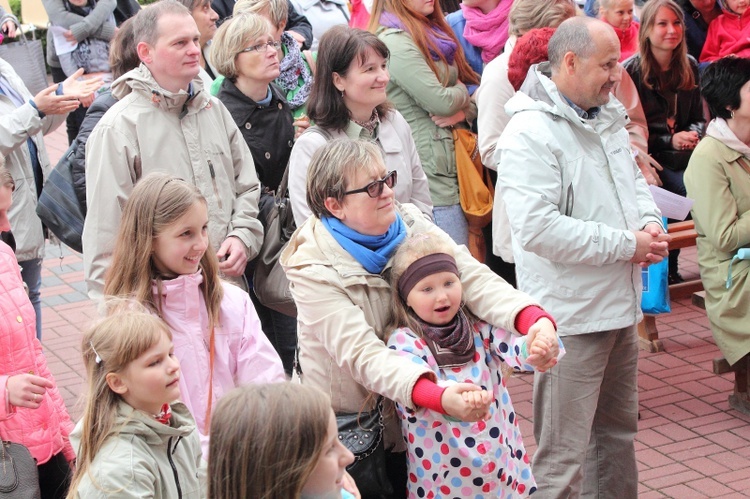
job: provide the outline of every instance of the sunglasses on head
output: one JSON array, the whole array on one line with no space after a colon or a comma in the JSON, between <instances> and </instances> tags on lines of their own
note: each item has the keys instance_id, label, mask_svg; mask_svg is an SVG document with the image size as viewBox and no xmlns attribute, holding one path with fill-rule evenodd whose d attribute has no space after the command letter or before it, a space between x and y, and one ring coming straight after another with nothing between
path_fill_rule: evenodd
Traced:
<instances>
[{"instance_id":1,"label":"sunglasses on head","mask_svg":"<svg viewBox=\"0 0 750 499\"><path fill-rule=\"evenodd\" d=\"M365 192L370 198L378 198L382 193L385 185L392 189L397 184L397 173L395 170L386 174L384 178L372 182L361 188L345 192L344 195L347 195Z\"/></svg>"}]
</instances>

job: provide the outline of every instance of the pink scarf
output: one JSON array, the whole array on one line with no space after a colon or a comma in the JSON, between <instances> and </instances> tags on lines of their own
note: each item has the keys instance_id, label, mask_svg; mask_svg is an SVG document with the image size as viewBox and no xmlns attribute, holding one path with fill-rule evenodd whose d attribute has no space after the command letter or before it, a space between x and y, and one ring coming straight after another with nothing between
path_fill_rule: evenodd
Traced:
<instances>
[{"instance_id":1,"label":"pink scarf","mask_svg":"<svg viewBox=\"0 0 750 499\"><path fill-rule=\"evenodd\" d=\"M498 4L490 13L486 14L476 7L469 7L462 3L461 7L466 23L464 30L464 37L470 44L481 49L482 62L488 63L500 54L508 38L508 14L513 2L509 0L501 0Z\"/></svg>"}]
</instances>

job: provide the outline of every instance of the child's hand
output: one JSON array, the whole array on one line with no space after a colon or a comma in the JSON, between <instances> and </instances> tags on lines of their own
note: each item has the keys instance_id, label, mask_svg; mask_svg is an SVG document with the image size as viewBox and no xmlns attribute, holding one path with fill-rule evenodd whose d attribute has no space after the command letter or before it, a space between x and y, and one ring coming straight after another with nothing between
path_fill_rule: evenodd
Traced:
<instances>
[{"instance_id":1,"label":"child's hand","mask_svg":"<svg viewBox=\"0 0 750 499\"><path fill-rule=\"evenodd\" d=\"M543 317L530 327L527 336L528 351L529 355L526 360L528 364L535 367L539 372L543 372L556 365L559 352L559 348L558 339L554 324L547 318Z\"/></svg>"},{"instance_id":2,"label":"child's hand","mask_svg":"<svg viewBox=\"0 0 750 499\"><path fill-rule=\"evenodd\" d=\"M457 383L446 388L442 395L441 400L442 405L448 415L466 422L474 422L479 420L486 419L490 416L489 407L493 400L492 394L486 390L483 390L480 386L469 383Z\"/></svg>"}]
</instances>

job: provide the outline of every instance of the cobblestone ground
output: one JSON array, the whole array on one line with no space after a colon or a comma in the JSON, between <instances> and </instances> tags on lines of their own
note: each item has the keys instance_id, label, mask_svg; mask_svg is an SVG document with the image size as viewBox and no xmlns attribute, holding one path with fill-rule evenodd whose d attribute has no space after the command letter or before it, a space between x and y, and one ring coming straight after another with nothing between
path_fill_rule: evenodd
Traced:
<instances>
[{"instance_id":1,"label":"cobblestone ground","mask_svg":"<svg viewBox=\"0 0 750 499\"><path fill-rule=\"evenodd\" d=\"M693 498L747 498L750 494L750 418L730 408L726 399L733 386L732 373L718 376L711 372L711 360L720 355L713 340L705 312L691 305L688 299L672 302L672 312L659 317L657 321L665 351L653 354L641 351L639 365L640 421L636 444L639 469L639 497L646 499L669 497L684 499ZM96 316L96 307L86 298L80 254L48 243L44 265L42 293L44 330L43 342L49 365L71 414L76 420L81 414L80 399L84 386L80 349L80 334ZM519 375L510 380L509 386L520 421L526 446L532 454L536 447L532 431L532 375ZM67 147L63 126L45 139L53 164ZM688 278L697 275L695 249L682 250L680 271Z\"/></svg>"}]
</instances>

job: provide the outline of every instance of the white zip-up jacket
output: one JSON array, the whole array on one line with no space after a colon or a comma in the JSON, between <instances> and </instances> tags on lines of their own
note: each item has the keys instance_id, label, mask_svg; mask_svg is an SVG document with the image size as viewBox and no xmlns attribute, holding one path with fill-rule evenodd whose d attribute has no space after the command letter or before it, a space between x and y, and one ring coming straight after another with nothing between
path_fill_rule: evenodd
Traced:
<instances>
[{"instance_id":1,"label":"white zip-up jacket","mask_svg":"<svg viewBox=\"0 0 750 499\"><path fill-rule=\"evenodd\" d=\"M660 213L632 156L625 125L628 118L622 105L615 99L604 105L595 119L587 120L580 118L544 72L548 67L548 63L533 66L521 89L506 105L506 112L512 117L498 143L499 166L497 195L505 200L511 225L519 288L538 300L557 321L558 333L563 336L617 329L633 325L641 319L640 301L642 288L640 267L630 262L636 249L635 231L650 223L662 225Z\"/></svg>"}]
</instances>

